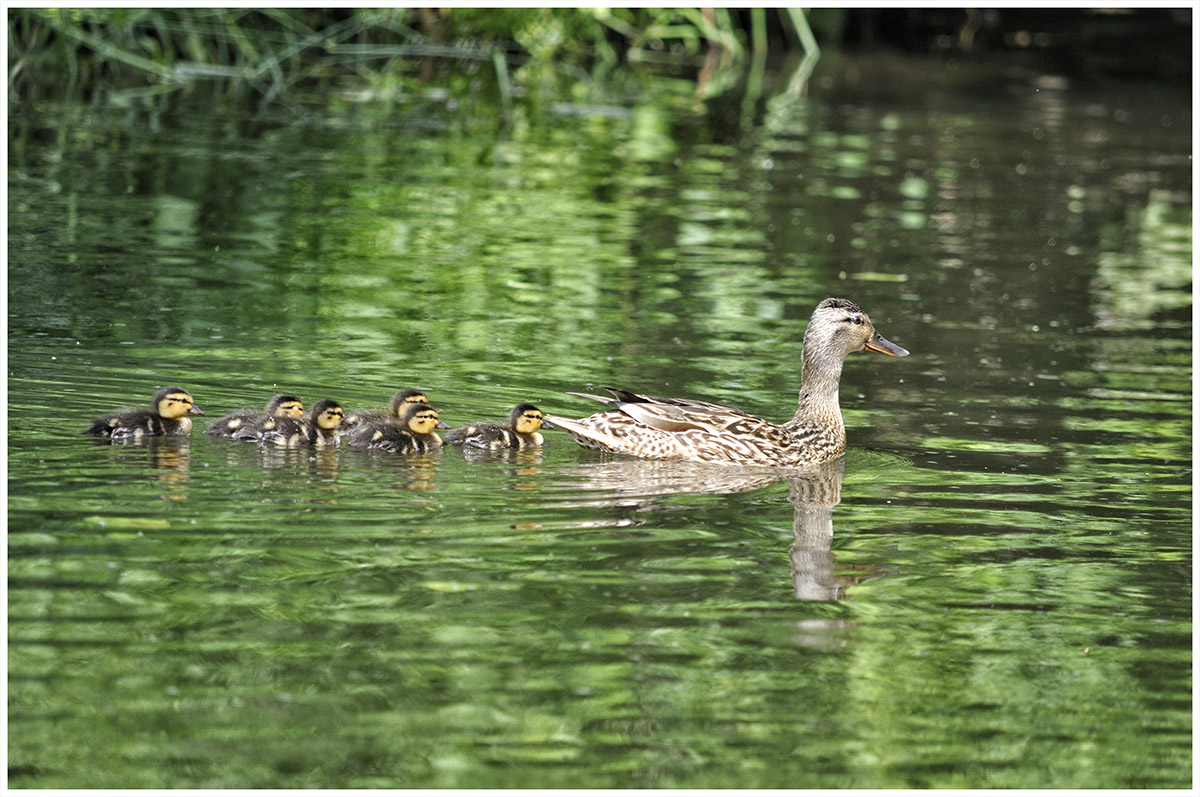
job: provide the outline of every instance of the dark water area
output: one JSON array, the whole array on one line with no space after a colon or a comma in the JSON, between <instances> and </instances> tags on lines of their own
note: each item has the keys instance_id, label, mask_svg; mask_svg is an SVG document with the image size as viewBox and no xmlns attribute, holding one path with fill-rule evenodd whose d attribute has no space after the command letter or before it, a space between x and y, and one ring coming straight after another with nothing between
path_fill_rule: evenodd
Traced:
<instances>
[{"instance_id":1,"label":"dark water area","mask_svg":"<svg viewBox=\"0 0 1200 797\"><path fill-rule=\"evenodd\" d=\"M652 76L608 93L504 107L482 86L464 82L384 102L346 91L247 115L198 91L171 102L10 107L8 195L8 778L11 787L1189 788L1192 769L1192 106L1187 89L876 57L825 57L803 96L772 75L762 95L696 100L692 82ZM500 416L521 400L569 417L594 410L568 393L606 385L720 401L780 422L794 412L801 338L814 305L829 295L855 300L910 358L851 355L840 388L850 447L843 463L804 472L668 464L596 455L554 431L541 451L403 456L347 450L273 451L199 434L209 420L282 391L378 407L399 387L421 387L451 425ZM207 414L191 437L113 446L78 434L102 411L138 404L168 383L187 387Z\"/></svg>"}]
</instances>

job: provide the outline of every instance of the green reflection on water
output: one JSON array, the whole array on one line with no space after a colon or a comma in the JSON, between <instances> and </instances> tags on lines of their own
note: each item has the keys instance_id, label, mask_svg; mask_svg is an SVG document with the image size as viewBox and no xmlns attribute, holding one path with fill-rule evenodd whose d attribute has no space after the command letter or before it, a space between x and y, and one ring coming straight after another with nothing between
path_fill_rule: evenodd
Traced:
<instances>
[{"instance_id":1,"label":"green reflection on water","mask_svg":"<svg viewBox=\"0 0 1200 797\"><path fill-rule=\"evenodd\" d=\"M700 114L678 83L653 81L617 113L557 115L519 104L507 129L484 99L455 97L463 106L252 121L184 107L163 118L62 109L10 117L9 474L10 783L30 787L1180 787L1190 776L1190 282L1189 137L1176 132L1144 152L1105 97L1005 93L987 105L939 94L921 111L841 85L807 101L773 97L757 127L730 132L717 105ZM542 453L475 459L454 451L409 460L350 451L274 452L205 437L128 447L96 445L76 434L97 411L145 400L164 380L186 385L213 417L283 389L375 407L400 386L424 387L451 424L498 416L519 400L566 413L586 410L564 392L602 383L717 399L781 421L794 409L800 341L811 306L829 294L859 300L887 337L914 351L904 362L856 354L847 361L841 394L851 441L844 478L800 484L596 458L555 433ZM1028 124L1056 131L1031 151ZM1120 156L1121 181L1100 162Z\"/></svg>"}]
</instances>

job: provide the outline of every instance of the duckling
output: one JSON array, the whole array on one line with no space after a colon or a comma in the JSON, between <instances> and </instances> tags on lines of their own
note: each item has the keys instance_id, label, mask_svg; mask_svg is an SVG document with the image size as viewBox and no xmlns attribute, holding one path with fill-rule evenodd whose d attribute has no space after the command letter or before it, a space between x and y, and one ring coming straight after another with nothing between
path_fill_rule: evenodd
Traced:
<instances>
[{"instance_id":1,"label":"duckling","mask_svg":"<svg viewBox=\"0 0 1200 797\"><path fill-rule=\"evenodd\" d=\"M137 441L144 437L166 435L186 435L191 433L193 424L188 414L204 415L203 411L195 405L191 395L182 388L171 386L162 389L154 395L151 409L128 408L116 411L96 419L91 428L84 430L83 434L109 438L114 441Z\"/></svg>"},{"instance_id":2,"label":"duckling","mask_svg":"<svg viewBox=\"0 0 1200 797\"><path fill-rule=\"evenodd\" d=\"M391 398L387 409L357 409L347 414L346 420L352 425L358 425L363 422L377 423L390 421L395 422L399 420L409 406L414 405L428 405L429 401L422 391L414 389L402 389L394 394Z\"/></svg>"},{"instance_id":3,"label":"duckling","mask_svg":"<svg viewBox=\"0 0 1200 797\"><path fill-rule=\"evenodd\" d=\"M239 440L257 440L267 428L256 431L255 427L276 416L295 418L303 418L303 404L298 398L289 394L279 394L272 397L267 403L263 411L247 409L234 412L213 421L205 430L204 434L227 437Z\"/></svg>"},{"instance_id":4,"label":"duckling","mask_svg":"<svg viewBox=\"0 0 1200 797\"><path fill-rule=\"evenodd\" d=\"M416 453L428 453L440 449L443 441L434 430L438 428L450 428L439 417L436 409L426 404L409 404L399 421L386 420L382 422L360 421L348 435L348 443L352 448L380 450L403 454Z\"/></svg>"},{"instance_id":5,"label":"duckling","mask_svg":"<svg viewBox=\"0 0 1200 797\"><path fill-rule=\"evenodd\" d=\"M545 440L538 430L543 428L554 429L555 427L545 421L542 411L532 404L522 403L513 408L510 412L507 425L493 422L481 422L456 428L447 433L445 439L446 443L475 448L490 449L523 448L541 446Z\"/></svg>"},{"instance_id":6,"label":"duckling","mask_svg":"<svg viewBox=\"0 0 1200 797\"><path fill-rule=\"evenodd\" d=\"M341 403L330 399L321 399L313 405L307 418L295 418L283 416L270 417L258 424L259 434L258 440L261 444L288 447L313 446L321 447L338 445L340 441L340 426L347 425Z\"/></svg>"},{"instance_id":7,"label":"duckling","mask_svg":"<svg viewBox=\"0 0 1200 797\"><path fill-rule=\"evenodd\" d=\"M734 408L708 402L643 395L624 390L605 388L614 398L579 393L573 394L607 404L612 408L582 419L545 416L583 447L644 458L783 467L805 467L835 460L846 451L846 435L837 395L844 358L863 349L903 358L910 352L884 339L875 329L868 315L849 300L830 298L818 304L805 331L801 354L801 383L797 410L791 420L779 426Z\"/></svg>"}]
</instances>

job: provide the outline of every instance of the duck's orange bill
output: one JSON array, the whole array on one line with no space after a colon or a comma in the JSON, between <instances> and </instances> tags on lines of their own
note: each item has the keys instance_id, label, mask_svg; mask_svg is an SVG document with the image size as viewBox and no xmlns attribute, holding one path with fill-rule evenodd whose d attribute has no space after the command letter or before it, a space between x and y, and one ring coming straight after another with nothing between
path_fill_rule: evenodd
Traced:
<instances>
[{"instance_id":1,"label":"duck's orange bill","mask_svg":"<svg viewBox=\"0 0 1200 797\"><path fill-rule=\"evenodd\" d=\"M877 333L864 345L866 350L878 352L892 356L902 357L910 354L907 350L890 342Z\"/></svg>"}]
</instances>

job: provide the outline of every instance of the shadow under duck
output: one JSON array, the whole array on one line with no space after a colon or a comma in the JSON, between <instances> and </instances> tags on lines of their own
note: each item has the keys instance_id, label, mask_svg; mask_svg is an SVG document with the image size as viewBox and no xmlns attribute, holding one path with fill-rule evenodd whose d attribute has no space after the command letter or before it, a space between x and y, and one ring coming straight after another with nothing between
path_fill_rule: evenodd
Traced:
<instances>
[{"instance_id":1,"label":"shadow under duck","mask_svg":"<svg viewBox=\"0 0 1200 797\"><path fill-rule=\"evenodd\" d=\"M403 454L432 452L441 448L443 442L434 429L450 427L441 421L437 410L426 404L410 404L399 419L386 419L382 421L360 420L347 435L347 444L352 448L370 450L380 450Z\"/></svg>"},{"instance_id":2,"label":"shadow under duck","mask_svg":"<svg viewBox=\"0 0 1200 797\"><path fill-rule=\"evenodd\" d=\"M543 428L550 429L556 428L546 422L543 412L532 404L522 403L514 407L510 412L507 424L492 422L479 422L458 427L446 433L445 443L483 449L517 449L540 446L545 442L539 430Z\"/></svg>"},{"instance_id":3,"label":"shadow under duck","mask_svg":"<svg viewBox=\"0 0 1200 797\"><path fill-rule=\"evenodd\" d=\"M572 394L604 403L613 408L582 419L545 416L586 448L644 458L783 467L803 467L831 461L842 455L846 447L845 428L840 409L838 391L844 358L854 352L865 350L901 357L910 353L880 336L868 316L852 301L828 297L817 306L806 329L801 353L801 383L797 410L791 420L780 426L732 407L704 401L643 395L620 389L605 388L613 398L580 393Z\"/></svg>"},{"instance_id":4,"label":"shadow under duck","mask_svg":"<svg viewBox=\"0 0 1200 797\"><path fill-rule=\"evenodd\" d=\"M215 420L204 430L205 434L232 438L238 440L258 440L265 429L256 429L268 420L277 417L302 418L304 414L303 405L299 398L289 394L277 394L268 401L263 411L248 409L233 412Z\"/></svg>"},{"instance_id":5,"label":"shadow under duck","mask_svg":"<svg viewBox=\"0 0 1200 797\"><path fill-rule=\"evenodd\" d=\"M108 438L114 441L137 441L144 437L168 435L186 435L191 433L193 424L188 414L204 415L204 411L195 405L189 392L179 387L171 386L158 391L153 397L151 409L131 408L118 410L97 418L89 429L83 430L82 434Z\"/></svg>"}]
</instances>

